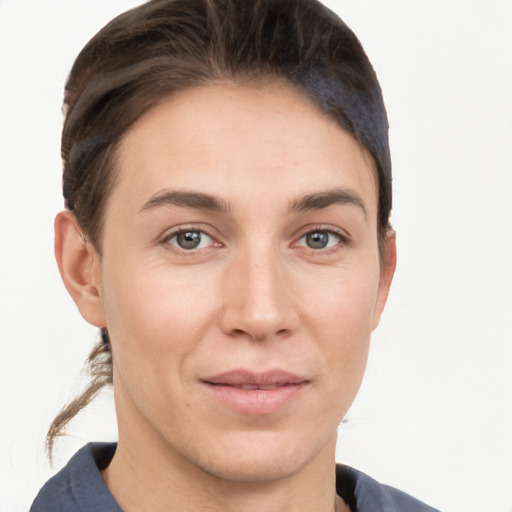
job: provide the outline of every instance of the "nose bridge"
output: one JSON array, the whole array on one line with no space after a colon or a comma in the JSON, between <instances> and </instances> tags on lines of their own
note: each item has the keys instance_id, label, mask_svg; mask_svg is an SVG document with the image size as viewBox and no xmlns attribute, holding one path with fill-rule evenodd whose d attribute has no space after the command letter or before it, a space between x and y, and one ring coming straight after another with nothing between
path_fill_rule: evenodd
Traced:
<instances>
[{"instance_id":1,"label":"nose bridge","mask_svg":"<svg viewBox=\"0 0 512 512\"><path fill-rule=\"evenodd\" d=\"M246 305L248 312L259 313L265 315L276 314L281 303L280 296L286 286L279 263L278 258L272 247L265 247L246 256L246 267L245 271L246 279Z\"/></svg>"},{"instance_id":2,"label":"nose bridge","mask_svg":"<svg viewBox=\"0 0 512 512\"><path fill-rule=\"evenodd\" d=\"M243 247L236 256L232 271L236 283L229 294L225 312L225 330L234 333L244 333L254 339L261 340L273 335L289 332L295 328L296 320L296 314L294 310L288 274L281 256L274 243L262 236Z\"/></svg>"}]
</instances>

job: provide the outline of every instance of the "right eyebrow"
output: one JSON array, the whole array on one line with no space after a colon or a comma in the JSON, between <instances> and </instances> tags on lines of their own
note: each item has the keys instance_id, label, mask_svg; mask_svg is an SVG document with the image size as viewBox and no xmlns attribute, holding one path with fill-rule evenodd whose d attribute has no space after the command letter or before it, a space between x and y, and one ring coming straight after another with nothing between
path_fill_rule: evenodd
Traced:
<instances>
[{"instance_id":1,"label":"right eyebrow","mask_svg":"<svg viewBox=\"0 0 512 512\"><path fill-rule=\"evenodd\" d=\"M222 199L212 195L199 192L172 190L165 189L150 197L144 204L140 210L139 213L159 207L164 206L175 206L216 212L228 215L231 210L229 203Z\"/></svg>"}]
</instances>

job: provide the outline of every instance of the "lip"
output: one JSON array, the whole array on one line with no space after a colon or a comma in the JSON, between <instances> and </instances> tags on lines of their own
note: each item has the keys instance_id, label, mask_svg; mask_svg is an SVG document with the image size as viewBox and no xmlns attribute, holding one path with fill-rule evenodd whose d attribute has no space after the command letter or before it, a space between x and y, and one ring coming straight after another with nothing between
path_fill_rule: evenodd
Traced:
<instances>
[{"instance_id":1,"label":"lip","mask_svg":"<svg viewBox=\"0 0 512 512\"><path fill-rule=\"evenodd\" d=\"M202 383L213 397L224 406L244 414L253 415L266 415L274 413L284 408L297 399L310 384L310 380L304 377L281 369L277 369L261 372L255 372L244 369L237 369L201 379Z\"/></svg>"}]
</instances>

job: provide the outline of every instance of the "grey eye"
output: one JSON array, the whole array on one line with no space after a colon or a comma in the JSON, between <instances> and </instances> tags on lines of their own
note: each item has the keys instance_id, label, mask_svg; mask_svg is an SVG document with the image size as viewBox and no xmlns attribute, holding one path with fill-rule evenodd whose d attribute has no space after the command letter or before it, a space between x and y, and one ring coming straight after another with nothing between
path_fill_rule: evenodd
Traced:
<instances>
[{"instance_id":1,"label":"grey eye","mask_svg":"<svg viewBox=\"0 0 512 512\"><path fill-rule=\"evenodd\" d=\"M313 231L306 234L300 240L299 244L307 247L311 249L322 249L336 245L340 240L340 236L330 231L325 230L321 231Z\"/></svg>"},{"instance_id":2,"label":"grey eye","mask_svg":"<svg viewBox=\"0 0 512 512\"><path fill-rule=\"evenodd\" d=\"M314 232L306 234L306 243L308 247L315 249L321 249L326 247L329 241L329 234L325 232Z\"/></svg>"},{"instance_id":3,"label":"grey eye","mask_svg":"<svg viewBox=\"0 0 512 512\"><path fill-rule=\"evenodd\" d=\"M198 230L191 230L189 231L184 231L180 232L169 238L168 242L178 248L184 250L190 250L199 249L207 247L212 244L212 240L210 236L203 232Z\"/></svg>"},{"instance_id":4,"label":"grey eye","mask_svg":"<svg viewBox=\"0 0 512 512\"><path fill-rule=\"evenodd\" d=\"M201 240L201 233L196 231L191 231L187 232L183 232L176 235L176 241L179 246L184 249L193 249L197 248L200 244Z\"/></svg>"}]
</instances>

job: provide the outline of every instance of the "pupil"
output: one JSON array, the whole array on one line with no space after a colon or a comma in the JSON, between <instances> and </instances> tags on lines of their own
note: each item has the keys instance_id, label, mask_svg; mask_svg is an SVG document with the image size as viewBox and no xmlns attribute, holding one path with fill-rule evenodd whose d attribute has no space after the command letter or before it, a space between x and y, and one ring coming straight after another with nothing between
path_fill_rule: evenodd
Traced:
<instances>
[{"instance_id":1,"label":"pupil","mask_svg":"<svg viewBox=\"0 0 512 512\"><path fill-rule=\"evenodd\" d=\"M328 233L322 232L313 232L315 233L310 233L306 235L306 239L307 245L311 248L318 249L325 248L328 243Z\"/></svg>"},{"instance_id":2,"label":"pupil","mask_svg":"<svg viewBox=\"0 0 512 512\"><path fill-rule=\"evenodd\" d=\"M201 240L201 234L196 231L191 231L189 232L182 232L177 235L177 241L179 246L185 249L194 249L200 244Z\"/></svg>"}]
</instances>

